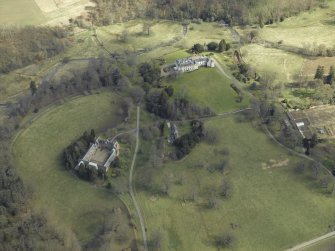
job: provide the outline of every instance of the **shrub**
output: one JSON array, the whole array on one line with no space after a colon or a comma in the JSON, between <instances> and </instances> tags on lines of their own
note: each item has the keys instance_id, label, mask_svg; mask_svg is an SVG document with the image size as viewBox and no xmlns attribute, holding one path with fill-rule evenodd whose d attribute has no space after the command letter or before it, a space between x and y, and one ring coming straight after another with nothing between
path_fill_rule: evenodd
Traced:
<instances>
[{"instance_id":1,"label":"shrub","mask_svg":"<svg viewBox=\"0 0 335 251\"><path fill-rule=\"evenodd\" d=\"M197 53L201 53L204 52L204 46L198 43L199 44L195 44L192 49L193 51Z\"/></svg>"},{"instance_id":2,"label":"shrub","mask_svg":"<svg viewBox=\"0 0 335 251\"><path fill-rule=\"evenodd\" d=\"M207 43L207 47L209 51L216 51L218 49L219 45L217 42L210 42L208 45Z\"/></svg>"},{"instance_id":3,"label":"shrub","mask_svg":"<svg viewBox=\"0 0 335 251\"><path fill-rule=\"evenodd\" d=\"M224 233L215 238L215 246L220 249L221 248L230 248L233 244L235 240L235 237L231 234Z\"/></svg>"}]
</instances>

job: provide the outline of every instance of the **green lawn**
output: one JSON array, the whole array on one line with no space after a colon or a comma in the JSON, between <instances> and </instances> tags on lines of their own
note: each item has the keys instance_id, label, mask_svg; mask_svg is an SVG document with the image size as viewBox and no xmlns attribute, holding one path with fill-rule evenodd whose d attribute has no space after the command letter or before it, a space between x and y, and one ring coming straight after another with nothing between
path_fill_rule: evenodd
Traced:
<instances>
[{"instance_id":1,"label":"green lawn","mask_svg":"<svg viewBox=\"0 0 335 251\"><path fill-rule=\"evenodd\" d=\"M114 208L120 207L126 212L124 206L119 199L104 189L80 180L63 168L62 161L62 154L65 148L77 139L84 131L94 128L99 131L116 126L120 121L117 105L119 97L111 93L103 93L74 99L63 105L52 108L36 120L26 129L19 134L13 146L16 167L25 184L32 188L34 196L32 202L35 209L46 211L57 224L75 233L81 244L85 244L94 239L104 220L102 215L109 212Z\"/></svg>"},{"instance_id":2,"label":"green lawn","mask_svg":"<svg viewBox=\"0 0 335 251\"><path fill-rule=\"evenodd\" d=\"M149 236L158 231L162 233L164 246L163 250L200 250L204 251L217 250L213 245L213 238L225 232L232 233L237 239L232 250L283 250L290 247L325 233L333 220L333 211L334 199L322 192L318 185L307 176L294 174L293 168L299 160L291 156L271 142L263 132L255 129L248 123L238 123L232 117L221 120L214 120L206 123L205 127L214 127L219 130L221 140L219 145L213 146L202 143L187 157L183 160L178 162L168 162L156 173L155 182L159 186L163 183L164 177L172 177L174 183L169 198L138 191L139 198L146 220ZM231 200L219 199L219 208L208 210L205 206L211 190L220 188L223 179L230 180L233 190ZM229 167L223 174L215 171L211 173L206 169L219 163L224 159L229 159ZM197 191L198 197L196 204L188 199L192 196L192 191ZM221 153L223 149L229 149L229 155L225 156ZM234 231L231 227L231 223L239 225ZM182 186L176 182L182 178Z\"/></svg>"},{"instance_id":3,"label":"green lawn","mask_svg":"<svg viewBox=\"0 0 335 251\"><path fill-rule=\"evenodd\" d=\"M221 113L233 111L238 109L248 107L248 100L246 96L241 104L236 102L237 94L230 86L231 82L227 79L216 69L201 68L198 70L190 73L186 73L180 76L177 80L172 82L173 86L176 90L176 95L181 95L195 102L200 105L204 106L208 106L212 108L216 113Z\"/></svg>"},{"instance_id":4,"label":"green lawn","mask_svg":"<svg viewBox=\"0 0 335 251\"><path fill-rule=\"evenodd\" d=\"M171 64L175 63L176 60L182 58L190 57L193 54L188 53L187 50L176 50L178 51L174 51L170 53L168 53L164 55L164 59L165 59L167 64Z\"/></svg>"}]
</instances>

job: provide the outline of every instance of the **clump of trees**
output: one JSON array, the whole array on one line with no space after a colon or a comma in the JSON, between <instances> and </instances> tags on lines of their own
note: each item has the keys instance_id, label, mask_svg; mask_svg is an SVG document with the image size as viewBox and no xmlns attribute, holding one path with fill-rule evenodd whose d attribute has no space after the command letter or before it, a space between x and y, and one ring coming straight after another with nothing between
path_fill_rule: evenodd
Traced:
<instances>
[{"instance_id":1,"label":"clump of trees","mask_svg":"<svg viewBox=\"0 0 335 251\"><path fill-rule=\"evenodd\" d=\"M12 70L23 67L32 63L36 63L56 55L64 51L70 44L68 39L69 33L67 29L59 27L33 26L20 27L10 26L2 26L0 29L0 73L6 73Z\"/></svg>"},{"instance_id":2,"label":"clump of trees","mask_svg":"<svg viewBox=\"0 0 335 251\"><path fill-rule=\"evenodd\" d=\"M317 135L318 134L313 134L311 138L304 138L303 141L303 145L306 150L305 153L306 155L310 155L310 150L315 147L318 143L319 141Z\"/></svg>"},{"instance_id":3,"label":"clump of trees","mask_svg":"<svg viewBox=\"0 0 335 251\"><path fill-rule=\"evenodd\" d=\"M86 130L83 134L78 140L66 148L64 152L64 163L67 169L72 170L75 168L78 163L78 160L86 153L89 148L91 144L95 142L95 132L93 128L89 134Z\"/></svg>"},{"instance_id":4,"label":"clump of trees","mask_svg":"<svg viewBox=\"0 0 335 251\"><path fill-rule=\"evenodd\" d=\"M220 43L213 41L207 44L203 45L202 45L198 43L193 45L192 49L191 47L192 52L198 53L202 53L207 50L208 51L213 52L217 51L218 52L224 52L230 50L231 46L229 43L227 43L224 39L219 42Z\"/></svg>"},{"instance_id":5,"label":"clump of trees","mask_svg":"<svg viewBox=\"0 0 335 251\"><path fill-rule=\"evenodd\" d=\"M167 91L167 89L164 90L155 90L149 93L146 97L146 108L149 112L154 114L164 119L179 120L186 118L187 119L193 119L199 117L206 116L210 116L215 113L208 107L203 108L196 105L187 100L186 98L180 97L172 98L168 96L171 94L171 91Z\"/></svg>"},{"instance_id":6,"label":"clump of trees","mask_svg":"<svg viewBox=\"0 0 335 251\"><path fill-rule=\"evenodd\" d=\"M192 149L204 138L205 134L204 126L202 121L197 120L193 120L191 123L191 132L184 135L177 139L174 143L174 146L175 144L177 150L176 153L178 159L181 159L191 152Z\"/></svg>"},{"instance_id":7,"label":"clump of trees","mask_svg":"<svg viewBox=\"0 0 335 251\"><path fill-rule=\"evenodd\" d=\"M235 242L235 238L232 234L228 233L223 233L215 238L214 243L217 248L220 249L230 248L234 243Z\"/></svg>"},{"instance_id":8,"label":"clump of trees","mask_svg":"<svg viewBox=\"0 0 335 251\"><path fill-rule=\"evenodd\" d=\"M257 81L261 80L261 79L255 71L255 70L250 67L251 66L243 62L240 62L237 66L237 68L236 69L232 69L234 70L233 75L236 79L246 83L251 80L254 79Z\"/></svg>"},{"instance_id":9,"label":"clump of trees","mask_svg":"<svg viewBox=\"0 0 335 251\"><path fill-rule=\"evenodd\" d=\"M155 86L159 85L160 75L160 69L154 65L153 65L149 63L141 63L138 69L140 75L143 79L144 83L147 83L151 85Z\"/></svg>"},{"instance_id":10,"label":"clump of trees","mask_svg":"<svg viewBox=\"0 0 335 251\"><path fill-rule=\"evenodd\" d=\"M218 51L221 52L228 51L231 47L232 46L223 39L219 42L218 49Z\"/></svg>"},{"instance_id":11,"label":"clump of trees","mask_svg":"<svg viewBox=\"0 0 335 251\"><path fill-rule=\"evenodd\" d=\"M328 75L325 75L325 71L324 66L320 66L320 64L317 68L314 79L320 80L325 84L333 85L332 84L334 83L335 79L335 70L334 66L332 66L329 68L329 72Z\"/></svg>"},{"instance_id":12,"label":"clump of trees","mask_svg":"<svg viewBox=\"0 0 335 251\"><path fill-rule=\"evenodd\" d=\"M197 53L201 53L205 51L205 50L204 46L198 43L196 44L192 47L192 51Z\"/></svg>"}]
</instances>

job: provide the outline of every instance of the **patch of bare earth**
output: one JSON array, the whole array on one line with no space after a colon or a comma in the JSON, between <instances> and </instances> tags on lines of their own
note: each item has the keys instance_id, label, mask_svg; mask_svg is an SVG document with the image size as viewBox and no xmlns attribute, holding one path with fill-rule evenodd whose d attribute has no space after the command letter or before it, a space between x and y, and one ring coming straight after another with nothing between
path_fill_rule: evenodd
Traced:
<instances>
[{"instance_id":1,"label":"patch of bare earth","mask_svg":"<svg viewBox=\"0 0 335 251\"><path fill-rule=\"evenodd\" d=\"M290 160L288 159L282 160L284 161L279 161L272 159L269 160L269 161L265 163L261 163L261 166L263 170L267 170L277 168L288 166Z\"/></svg>"}]
</instances>

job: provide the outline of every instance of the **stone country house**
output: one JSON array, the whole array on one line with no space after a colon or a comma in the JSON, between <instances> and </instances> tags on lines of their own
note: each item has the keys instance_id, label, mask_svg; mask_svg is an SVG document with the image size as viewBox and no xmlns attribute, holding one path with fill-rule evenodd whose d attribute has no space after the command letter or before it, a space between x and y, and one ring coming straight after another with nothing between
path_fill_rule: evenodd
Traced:
<instances>
[{"instance_id":1,"label":"stone country house","mask_svg":"<svg viewBox=\"0 0 335 251\"><path fill-rule=\"evenodd\" d=\"M199 69L199 67L204 66L202 67L214 68L215 66L214 60L208 57L204 56L193 56L195 57L190 57L181 59L177 59L176 61L173 69L178 72L183 72L181 73L194 71Z\"/></svg>"},{"instance_id":2,"label":"stone country house","mask_svg":"<svg viewBox=\"0 0 335 251\"><path fill-rule=\"evenodd\" d=\"M120 152L120 148L119 143L115 140L104 140L100 138L96 138L98 139L91 145L89 149L84 156L79 162L75 169L77 169L82 165L83 165L94 168L97 170L102 170L100 171L106 172L108 171L110 166L114 160L118 157Z\"/></svg>"}]
</instances>

